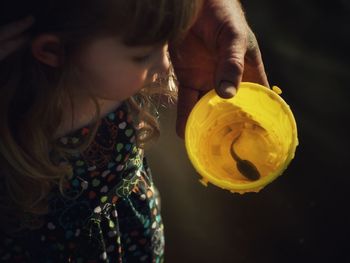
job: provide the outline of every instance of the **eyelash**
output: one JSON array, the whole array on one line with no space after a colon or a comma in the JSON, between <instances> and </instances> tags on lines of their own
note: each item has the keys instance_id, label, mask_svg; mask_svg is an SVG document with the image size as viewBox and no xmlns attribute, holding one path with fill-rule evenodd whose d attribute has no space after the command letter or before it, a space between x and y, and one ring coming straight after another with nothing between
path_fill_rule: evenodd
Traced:
<instances>
[{"instance_id":1,"label":"eyelash","mask_svg":"<svg viewBox=\"0 0 350 263\"><path fill-rule=\"evenodd\" d=\"M151 58L152 54L148 54L148 55L140 57L134 57L133 60L134 61L137 63L145 63Z\"/></svg>"}]
</instances>

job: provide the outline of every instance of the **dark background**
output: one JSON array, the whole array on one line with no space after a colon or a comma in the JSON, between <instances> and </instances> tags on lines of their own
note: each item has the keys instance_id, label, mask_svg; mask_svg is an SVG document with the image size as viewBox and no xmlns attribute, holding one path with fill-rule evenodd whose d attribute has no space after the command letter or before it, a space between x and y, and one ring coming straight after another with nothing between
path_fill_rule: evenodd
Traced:
<instances>
[{"instance_id":1,"label":"dark background","mask_svg":"<svg viewBox=\"0 0 350 263\"><path fill-rule=\"evenodd\" d=\"M161 209L165 226L166 263L209 262L227 263L328 262L350 262L349 199L350 177L348 156L350 147L348 138L349 104L349 78L350 70L348 49L350 45L350 1L322 1L310 0L262 1L246 0L242 3L245 8L247 19L257 37L263 57L270 84L279 86L284 91L281 95L291 107L298 125L299 144L294 158L285 173L258 193L234 194L209 184L207 188L199 183L199 178L187 157L184 146L184 141L177 137L175 131L176 107L170 108L161 113L161 138L148 154L148 158L156 184L162 197Z\"/></svg>"}]
</instances>

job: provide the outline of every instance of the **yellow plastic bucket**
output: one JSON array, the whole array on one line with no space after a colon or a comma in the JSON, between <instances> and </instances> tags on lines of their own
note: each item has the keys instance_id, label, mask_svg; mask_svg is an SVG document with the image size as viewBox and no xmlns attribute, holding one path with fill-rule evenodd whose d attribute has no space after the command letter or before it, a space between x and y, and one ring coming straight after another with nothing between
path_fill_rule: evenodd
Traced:
<instances>
[{"instance_id":1,"label":"yellow plastic bucket","mask_svg":"<svg viewBox=\"0 0 350 263\"><path fill-rule=\"evenodd\" d=\"M255 83L241 82L235 97L228 99L220 98L214 90L209 91L196 103L187 120L185 131L185 145L190 160L194 167L201 177L200 182L206 186L208 182L234 193L257 192L282 174L294 157L295 151L298 144L297 127L293 114L289 106L280 96L281 90L275 86L271 89ZM250 175L255 168L255 173Z\"/></svg>"}]
</instances>

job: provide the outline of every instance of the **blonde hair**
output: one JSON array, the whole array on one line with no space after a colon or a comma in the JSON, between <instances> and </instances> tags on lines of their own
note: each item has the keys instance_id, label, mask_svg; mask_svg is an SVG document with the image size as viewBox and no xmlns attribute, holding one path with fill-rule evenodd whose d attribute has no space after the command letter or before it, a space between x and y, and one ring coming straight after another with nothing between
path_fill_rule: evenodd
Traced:
<instances>
[{"instance_id":1,"label":"blonde hair","mask_svg":"<svg viewBox=\"0 0 350 263\"><path fill-rule=\"evenodd\" d=\"M85 141L75 149L63 148L53 137L62 120L63 94L70 94L66 84L76 77L77 67L76 60L84 46L97 37L111 35L121 36L124 44L129 46L150 45L171 41L176 42L181 41L188 29L193 25L202 5L202 0L101 0L97 1L91 0L78 1L59 0L55 1L45 1L36 7L30 6L30 12L35 15L36 21L30 32L31 38L46 32L56 33L64 44L66 61L62 68L51 68L39 62L32 56L30 42L0 62L0 224L4 231L13 233L23 229L34 229L42 226L41 216L48 212L48 197L53 187L58 186L61 194L64 195L64 186L72 175L72 168L69 164L60 165L57 158L66 158L73 152L82 151L88 147L94 138L101 119L99 106L96 99L91 97L97 107L93 126ZM160 136L158 117L158 107L177 102L177 80L171 65L166 75L157 75L154 82L144 87L136 94L125 101L134 119L137 135L136 142L139 148L144 148ZM19 18L15 7L13 15L10 10L4 10L9 22ZM24 8L30 1L20 0L21 5L15 5ZM166 99L168 103L158 105Z\"/></svg>"}]
</instances>

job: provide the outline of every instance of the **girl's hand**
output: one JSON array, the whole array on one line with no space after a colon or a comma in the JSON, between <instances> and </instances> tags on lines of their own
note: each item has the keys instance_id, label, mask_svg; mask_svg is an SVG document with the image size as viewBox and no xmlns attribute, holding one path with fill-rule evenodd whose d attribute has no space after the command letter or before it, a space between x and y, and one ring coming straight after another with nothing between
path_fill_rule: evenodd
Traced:
<instances>
[{"instance_id":1,"label":"girl's hand","mask_svg":"<svg viewBox=\"0 0 350 263\"><path fill-rule=\"evenodd\" d=\"M218 95L223 98L229 98L235 95L238 86L242 80L260 83L265 86L269 86L263 63L257 41L254 34L248 25L241 6L238 0L204 0L203 8L198 18L181 43L175 46L175 43L169 43L169 52L176 76L179 82L179 87L176 130L179 137L184 139L184 131L186 122L189 114L197 101L206 93L211 89L215 89Z\"/></svg>"},{"instance_id":2,"label":"girl's hand","mask_svg":"<svg viewBox=\"0 0 350 263\"><path fill-rule=\"evenodd\" d=\"M27 37L20 34L27 29L32 25L34 21L34 17L30 16L28 16L28 17L6 25L4 26L0 26L0 61L2 60L22 45L27 39Z\"/></svg>"}]
</instances>

